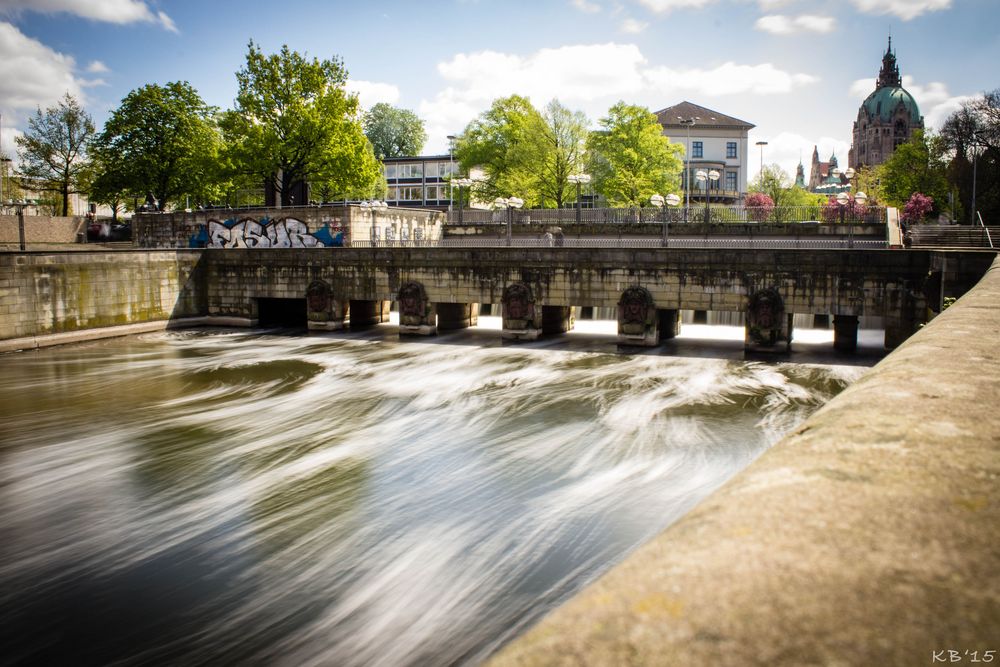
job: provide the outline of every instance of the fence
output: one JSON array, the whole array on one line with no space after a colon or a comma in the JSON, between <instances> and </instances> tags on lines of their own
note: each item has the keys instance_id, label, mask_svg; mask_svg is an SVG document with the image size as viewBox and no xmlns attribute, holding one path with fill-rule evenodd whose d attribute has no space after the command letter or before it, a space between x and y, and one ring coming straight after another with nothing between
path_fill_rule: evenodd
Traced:
<instances>
[{"instance_id":1,"label":"fence","mask_svg":"<svg viewBox=\"0 0 1000 667\"><path fill-rule=\"evenodd\" d=\"M588 224L654 224L668 222L672 224L688 222L695 223L792 223L812 221L854 223L886 223L886 209L882 207L835 206L825 205L782 207L712 206L706 211L705 206L693 206L686 210L682 207L666 209L648 208L584 208L579 210L580 223ZM461 211L453 210L448 213L448 225L503 225L510 221L515 224L567 224L576 222L578 212L574 209L537 209L497 210L467 209Z\"/></svg>"},{"instance_id":2,"label":"fence","mask_svg":"<svg viewBox=\"0 0 1000 667\"><path fill-rule=\"evenodd\" d=\"M843 248L875 249L888 247L884 238L879 240L834 237L802 239L796 238L728 237L612 238L565 238L561 240L536 238L475 238L446 238L438 240L382 241L352 240L350 246L356 248L499 248L504 247L527 248L552 247L585 248L653 248L666 247L678 249L716 248L723 249L751 248L756 249L820 249Z\"/></svg>"}]
</instances>

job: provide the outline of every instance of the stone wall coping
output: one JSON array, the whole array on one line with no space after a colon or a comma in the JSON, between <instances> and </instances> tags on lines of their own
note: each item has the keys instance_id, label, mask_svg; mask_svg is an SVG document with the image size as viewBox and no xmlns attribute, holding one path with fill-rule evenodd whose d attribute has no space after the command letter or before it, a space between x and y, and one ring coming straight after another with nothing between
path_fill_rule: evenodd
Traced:
<instances>
[{"instance_id":1,"label":"stone wall coping","mask_svg":"<svg viewBox=\"0 0 1000 667\"><path fill-rule=\"evenodd\" d=\"M977 286L696 508L496 655L490 665L886 665L933 664L933 657L954 649L967 661L974 651L1000 650L1000 499L1000 258Z\"/></svg>"}]
</instances>

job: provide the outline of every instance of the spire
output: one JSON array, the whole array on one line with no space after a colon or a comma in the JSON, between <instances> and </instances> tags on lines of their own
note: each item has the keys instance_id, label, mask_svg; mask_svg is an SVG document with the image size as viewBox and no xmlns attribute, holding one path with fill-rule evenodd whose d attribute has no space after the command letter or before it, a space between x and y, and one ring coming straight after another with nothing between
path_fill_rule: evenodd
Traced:
<instances>
[{"instance_id":1,"label":"spire","mask_svg":"<svg viewBox=\"0 0 1000 667\"><path fill-rule=\"evenodd\" d=\"M891 34L888 40L888 47L882 59L882 66L878 78L876 88L891 87L901 87L901 79L895 55L892 50L891 39Z\"/></svg>"}]
</instances>

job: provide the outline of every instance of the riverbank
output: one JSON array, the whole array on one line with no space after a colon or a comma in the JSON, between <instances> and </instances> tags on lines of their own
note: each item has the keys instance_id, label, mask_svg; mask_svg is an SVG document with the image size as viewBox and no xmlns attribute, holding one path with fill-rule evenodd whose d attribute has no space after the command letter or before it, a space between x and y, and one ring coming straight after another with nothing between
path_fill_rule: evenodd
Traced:
<instances>
[{"instance_id":1,"label":"riverbank","mask_svg":"<svg viewBox=\"0 0 1000 667\"><path fill-rule=\"evenodd\" d=\"M958 655L965 661L1000 650L1000 583L995 576L1000 569L1000 408L1000 259L976 287L698 507L494 657L490 665L564 665L931 664Z\"/></svg>"}]
</instances>

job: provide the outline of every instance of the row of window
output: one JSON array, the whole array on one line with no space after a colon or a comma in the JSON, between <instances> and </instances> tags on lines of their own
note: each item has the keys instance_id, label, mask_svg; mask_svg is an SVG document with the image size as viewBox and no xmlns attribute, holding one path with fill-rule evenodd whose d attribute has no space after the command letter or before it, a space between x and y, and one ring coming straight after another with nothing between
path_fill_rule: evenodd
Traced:
<instances>
[{"instance_id":1,"label":"row of window","mask_svg":"<svg viewBox=\"0 0 1000 667\"><path fill-rule=\"evenodd\" d=\"M422 178L444 178L458 173L458 165L451 162L428 162L424 163L394 163L385 165L385 176L387 180Z\"/></svg>"},{"instance_id":2,"label":"row of window","mask_svg":"<svg viewBox=\"0 0 1000 667\"><path fill-rule=\"evenodd\" d=\"M448 194L448 185L444 185L410 186L390 186L387 192L386 201L392 201L418 202L427 201L446 201L449 199Z\"/></svg>"},{"instance_id":3,"label":"row of window","mask_svg":"<svg viewBox=\"0 0 1000 667\"><path fill-rule=\"evenodd\" d=\"M720 180L715 181L711 181L710 190L724 190L730 192L738 192L738 172L734 171L724 171L721 176ZM695 174L697 170L691 169L690 182L692 191L702 190L703 186L696 178ZM681 188L683 189L686 180L683 171L681 177Z\"/></svg>"},{"instance_id":4,"label":"row of window","mask_svg":"<svg viewBox=\"0 0 1000 667\"><path fill-rule=\"evenodd\" d=\"M692 159L704 157L704 146L702 141L693 141L691 145L691 157ZM737 158L737 142L727 142L726 147L726 159L733 159Z\"/></svg>"},{"instance_id":5,"label":"row of window","mask_svg":"<svg viewBox=\"0 0 1000 667\"><path fill-rule=\"evenodd\" d=\"M385 241L397 241L395 227L386 225L383 229L378 226L372 226L371 231L371 239L374 241L382 240L382 231L384 230ZM410 240L410 230L408 226L402 226L399 232L399 240L406 241ZM423 239L424 235L424 230L420 227L413 228L413 239L419 241Z\"/></svg>"}]
</instances>

